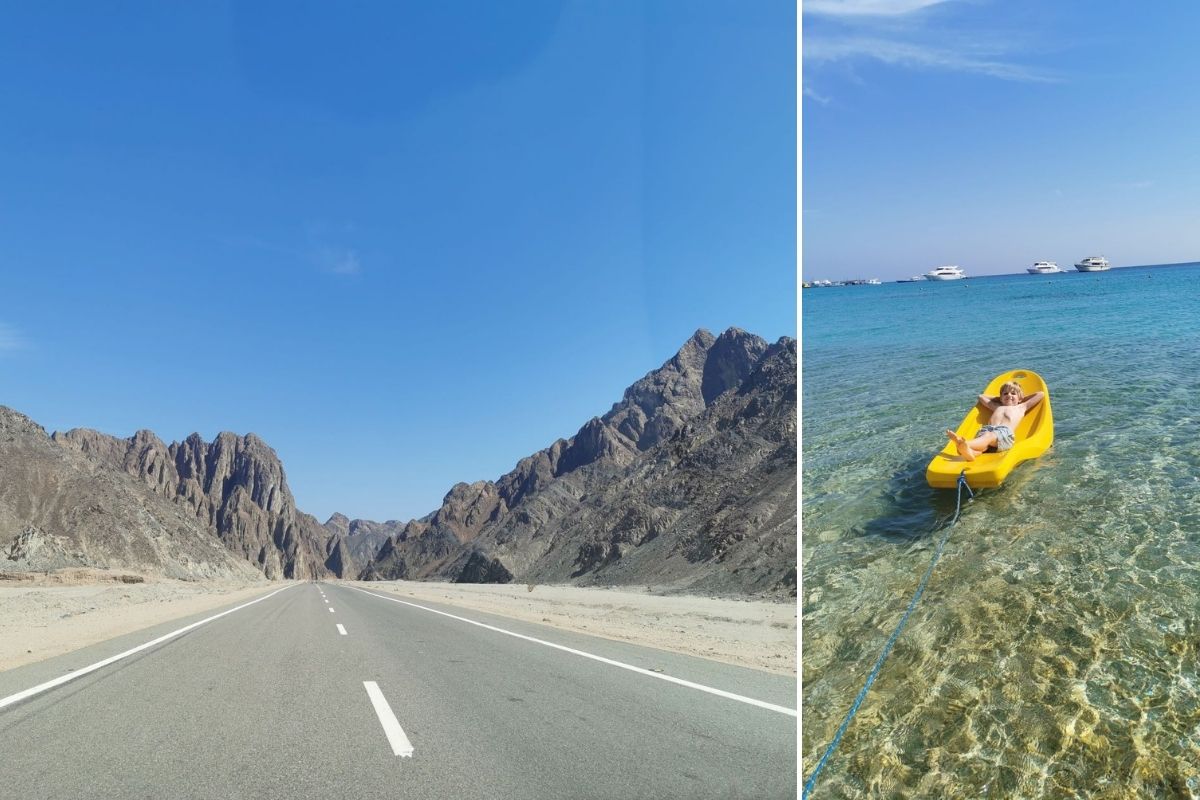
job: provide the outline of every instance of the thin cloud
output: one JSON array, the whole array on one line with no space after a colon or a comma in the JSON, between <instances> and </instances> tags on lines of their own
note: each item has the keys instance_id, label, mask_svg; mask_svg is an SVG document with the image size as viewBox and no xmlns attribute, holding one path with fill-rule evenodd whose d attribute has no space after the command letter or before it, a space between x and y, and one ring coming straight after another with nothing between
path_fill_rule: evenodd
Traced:
<instances>
[{"instance_id":1,"label":"thin cloud","mask_svg":"<svg viewBox=\"0 0 1200 800\"><path fill-rule=\"evenodd\" d=\"M803 49L803 59L816 65L869 58L889 65L920 69L937 69L975 73L1006 80L1036 82L1058 82L1056 77L1018 64L936 48L924 45L870 37L846 37L805 41Z\"/></svg>"},{"instance_id":2,"label":"thin cloud","mask_svg":"<svg viewBox=\"0 0 1200 800\"><path fill-rule=\"evenodd\" d=\"M331 247L310 247L306 249L282 246L254 237L221 237L217 239L225 244L240 247L246 247L262 251L284 255L309 264L315 264L320 271L330 274L348 276L359 275L362 271L362 265L358 254L354 249Z\"/></svg>"},{"instance_id":3,"label":"thin cloud","mask_svg":"<svg viewBox=\"0 0 1200 800\"><path fill-rule=\"evenodd\" d=\"M808 86L803 86L803 96L811 99L823 105L827 105L830 101L830 98L819 94L815 90Z\"/></svg>"},{"instance_id":4,"label":"thin cloud","mask_svg":"<svg viewBox=\"0 0 1200 800\"><path fill-rule=\"evenodd\" d=\"M9 325L4 323L0 323L0 354L22 350L28 346L24 338L16 329Z\"/></svg>"},{"instance_id":5,"label":"thin cloud","mask_svg":"<svg viewBox=\"0 0 1200 800\"><path fill-rule=\"evenodd\" d=\"M320 254L319 259L325 271L335 275L350 276L361 274L361 263L357 253L352 250L332 250L326 249Z\"/></svg>"},{"instance_id":6,"label":"thin cloud","mask_svg":"<svg viewBox=\"0 0 1200 800\"><path fill-rule=\"evenodd\" d=\"M804 14L817 18L805 28L802 55L805 65L811 68L836 64L852 71L855 64L870 61L906 69L970 73L1008 81L1052 83L1061 79L1047 71L1017 63L1010 55L1026 34L983 29L972 10L978 4L956 3L951 0L810 0L803 5Z\"/></svg>"},{"instance_id":7,"label":"thin cloud","mask_svg":"<svg viewBox=\"0 0 1200 800\"><path fill-rule=\"evenodd\" d=\"M838 17L896 16L910 13L947 2L947 0L806 0L802 4L802 13Z\"/></svg>"}]
</instances>

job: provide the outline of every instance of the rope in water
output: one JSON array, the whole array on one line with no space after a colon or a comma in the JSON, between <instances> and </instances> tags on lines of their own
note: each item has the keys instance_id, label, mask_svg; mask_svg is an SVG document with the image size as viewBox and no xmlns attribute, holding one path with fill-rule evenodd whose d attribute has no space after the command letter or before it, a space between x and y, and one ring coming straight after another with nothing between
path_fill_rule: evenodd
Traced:
<instances>
[{"instance_id":1,"label":"rope in water","mask_svg":"<svg viewBox=\"0 0 1200 800\"><path fill-rule=\"evenodd\" d=\"M953 526L957 521L961 512L962 490L966 489L971 500L975 496L967 483L964 469L958 479L956 509L953 517L947 525L930 563L920 583L905 612L887 642L865 683L838 729L833 739L806 782L803 789L802 800L807 798L814 787L818 776L826 763L840 742L851 721L858 710L913 610L924 591L935 566L940 558Z\"/></svg>"}]
</instances>

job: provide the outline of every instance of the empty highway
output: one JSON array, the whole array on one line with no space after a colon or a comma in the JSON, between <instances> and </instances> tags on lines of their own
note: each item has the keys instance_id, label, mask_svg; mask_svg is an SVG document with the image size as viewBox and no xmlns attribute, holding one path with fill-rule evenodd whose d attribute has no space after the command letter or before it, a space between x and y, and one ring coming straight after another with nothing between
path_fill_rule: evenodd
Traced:
<instances>
[{"instance_id":1,"label":"empty highway","mask_svg":"<svg viewBox=\"0 0 1200 800\"><path fill-rule=\"evenodd\" d=\"M796 796L796 680L790 678L334 583L295 583L264 592L261 598L148 629L52 659L0 673L0 786L6 796L25 798L463 798L792 798Z\"/></svg>"}]
</instances>

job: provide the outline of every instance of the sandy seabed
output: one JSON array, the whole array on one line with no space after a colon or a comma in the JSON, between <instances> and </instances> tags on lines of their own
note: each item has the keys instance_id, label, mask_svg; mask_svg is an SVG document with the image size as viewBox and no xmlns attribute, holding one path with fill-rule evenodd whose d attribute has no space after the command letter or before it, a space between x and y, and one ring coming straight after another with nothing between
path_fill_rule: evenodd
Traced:
<instances>
[{"instance_id":1,"label":"sandy seabed","mask_svg":"<svg viewBox=\"0 0 1200 800\"><path fill-rule=\"evenodd\" d=\"M796 604L659 594L631 590L512 584L458 584L397 581L387 582L332 581L417 602L424 601L478 611L786 675L796 675ZM261 596L284 586L285 582L191 582L94 570L65 570L54 573L0 574L0 671L49 658L145 628Z\"/></svg>"}]
</instances>

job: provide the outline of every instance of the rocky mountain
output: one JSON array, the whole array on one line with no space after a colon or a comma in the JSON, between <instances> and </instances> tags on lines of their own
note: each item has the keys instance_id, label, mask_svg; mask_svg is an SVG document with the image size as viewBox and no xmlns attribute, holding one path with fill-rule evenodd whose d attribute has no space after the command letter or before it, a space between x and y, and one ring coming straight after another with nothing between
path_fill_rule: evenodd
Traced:
<instances>
[{"instance_id":1,"label":"rocky mountain","mask_svg":"<svg viewBox=\"0 0 1200 800\"><path fill-rule=\"evenodd\" d=\"M175 501L146 490L143 480L72 448L64 448L52 440L40 426L12 409L0 407L0 570L47 570L68 567L85 567L140 570L182 579L227 578L249 579L262 576L250 563L231 552L213 535L206 524Z\"/></svg>"},{"instance_id":2,"label":"rocky mountain","mask_svg":"<svg viewBox=\"0 0 1200 800\"><path fill-rule=\"evenodd\" d=\"M0 569L47 569L65 565L137 568L183 577L263 575L268 578L362 577L369 579L436 579L469 582L572 582L585 585L651 584L661 589L721 594L790 595L795 594L797 342L785 337L774 344L734 327L718 336L698 330L671 359L630 386L608 412L585 423L577 433L523 459L499 480L454 484L437 510L417 520L378 523L335 514L323 524L297 509L278 455L255 434L222 433L209 443L196 434L170 445L144 429L126 440L83 428L50 435L22 415L0 407Z\"/></svg>"},{"instance_id":3,"label":"rocky mountain","mask_svg":"<svg viewBox=\"0 0 1200 800\"><path fill-rule=\"evenodd\" d=\"M436 512L395 532L360 576L367 579L427 578L477 582L574 582L584 584L651 584L672 589L735 594L787 595L795 593L797 353L795 341L786 337L773 345L733 327L717 337L698 330L673 358L632 385L606 415L589 420L572 439L560 440L521 461L499 480L455 485Z\"/></svg>"},{"instance_id":4,"label":"rocky mountain","mask_svg":"<svg viewBox=\"0 0 1200 800\"><path fill-rule=\"evenodd\" d=\"M393 520L382 523L359 519L351 520L343 514L335 513L322 525L330 538L326 549L331 553L340 549L343 554L338 556L336 566L327 561L327 566L332 572L340 577L355 577L371 560L389 538L403 528L404 524Z\"/></svg>"},{"instance_id":5,"label":"rocky mountain","mask_svg":"<svg viewBox=\"0 0 1200 800\"><path fill-rule=\"evenodd\" d=\"M253 433L241 436L224 431L209 443L194 433L184 441L168 445L146 429L125 440L88 429L76 429L50 437L63 449L77 453L99 465L122 471L136 479L149 493L173 503L205 529L215 534L228 550L256 566L268 578L315 578L338 574L345 558L330 541L327 532L314 518L298 511L279 459L274 450ZM337 569L325 566L330 559Z\"/></svg>"}]
</instances>

